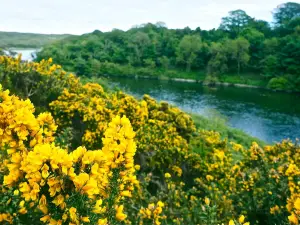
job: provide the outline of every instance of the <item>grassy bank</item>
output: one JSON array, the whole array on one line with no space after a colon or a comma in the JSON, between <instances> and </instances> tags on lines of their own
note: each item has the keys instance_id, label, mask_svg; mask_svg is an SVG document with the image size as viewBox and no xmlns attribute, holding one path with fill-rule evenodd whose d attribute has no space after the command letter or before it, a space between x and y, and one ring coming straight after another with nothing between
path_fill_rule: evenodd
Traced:
<instances>
[{"instance_id":1,"label":"grassy bank","mask_svg":"<svg viewBox=\"0 0 300 225\"><path fill-rule=\"evenodd\" d=\"M230 141L236 142L243 145L243 146L250 147L251 143L256 141L259 145L264 146L266 143L263 141L244 132L244 131L234 128L230 127L227 123L226 119L221 115L217 113L213 113L213 115L208 118L198 114L191 114L193 120L197 128L200 129L211 130L216 131L220 133L222 138L226 138Z\"/></svg>"}]
</instances>

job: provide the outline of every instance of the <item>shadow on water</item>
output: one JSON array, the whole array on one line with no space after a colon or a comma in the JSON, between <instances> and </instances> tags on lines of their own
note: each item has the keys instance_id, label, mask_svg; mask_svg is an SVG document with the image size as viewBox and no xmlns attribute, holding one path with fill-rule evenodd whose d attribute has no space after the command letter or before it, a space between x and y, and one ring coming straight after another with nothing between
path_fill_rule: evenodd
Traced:
<instances>
[{"instance_id":1,"label":"shadow on water","mask_svg":"<svg viewBox=\"0 0 300 225\"><path fill-rule=\"evenodd\" d=\"M150 95L158 100L164 100L176 105L186 111L205 115L211 109L216 110L228 118L228 123L233 127L238 128L253 136L257 137L268 142L275 142L286 138L295 139L300 137L300 95L284 93L272 92L264 90L247 88L223 87L212 88L203 86L196 83L191 83L175 82L163 80L155 80L120 78L113 77L109 79L123 90L139 98L146 94Z\"/></svg>"}]
</instances>

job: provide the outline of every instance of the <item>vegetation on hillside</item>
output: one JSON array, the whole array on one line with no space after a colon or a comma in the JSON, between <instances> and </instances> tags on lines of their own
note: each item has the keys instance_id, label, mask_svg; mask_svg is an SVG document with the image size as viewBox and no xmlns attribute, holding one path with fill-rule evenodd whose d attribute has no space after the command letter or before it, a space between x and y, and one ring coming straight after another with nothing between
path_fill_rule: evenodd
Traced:
<instances>
[{"instance_id":1,"label":"vegetation on hillside","mask_svg":"<svg viewBox=\"0 0 300 225\"><path fill-rule=\"evenodd\" d=\"M67 70L72 71L79 75L91 76L114 75L134 76L139 75L158 77L173 77L189 78L214 83L218 81L234 83L245 83L277 89L292 90L300 90L300 10L300 4L290 2L279 6L273 11L275 25L271 26L268 22L250 17L245 11L241 10L230 11L228 16L224 17L218 29L206 30L199 28L192 30L188 27L181 29L168 29L164 23L148 24L137 26L127 31L115 29L110 32L102 32L98 30L69 40L65 40L46 46L38 55L38 60L52 57L55 63L63 65Z\"/></svg>"},{"instance_id":2,"label":"vegetation on hillside","mask_svg":"<svg viewBox=\"0 0 300 225\"><path fill-rule=\"evenodd\" d=\"M147 94L140 100L121 92L106 92L99 84L91 83L82 84L77 77L63 70L59 65L53 64L51 58L40 62L21 62L20 57L15 58L0 55L0 152L1 156L0 173L1 186L0 195L0 222L6 224L100 224L142 224L146 225L175 224L207 225L224 223L229 225L270 224L298 224L300 217L300 146L287 140L272 146L260 146L254 141L249 148L223 138L218 132L196 128L193 119L187 114L165 102L157 102Z\"/></svg>"},{"instance_id":3,"label":"vegetation on hillside","mask_svg":"<svg viewBox=\"0 0 300 225\"><path fill-rule=\"evenodd\" d=\"M18 47L21 48L40 48L44 46L45 45L50 44L62 39L72 36L68 34L42 34L28 33L10 32L6 32L0 31L0 48Z\"/></svg>"}]
</instances>

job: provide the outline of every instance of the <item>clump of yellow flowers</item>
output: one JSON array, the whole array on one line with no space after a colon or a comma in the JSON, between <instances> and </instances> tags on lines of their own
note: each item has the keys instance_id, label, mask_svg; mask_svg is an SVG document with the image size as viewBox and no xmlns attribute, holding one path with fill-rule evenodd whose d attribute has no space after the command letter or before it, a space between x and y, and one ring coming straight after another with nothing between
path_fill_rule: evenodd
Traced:
<instances>
[{"instance_id":1,"label":"clump of yellow flowers","mask_svg":"<svg viewBox=\"0 0 300 225\"><path fill-rule=\"evenodd\" d=\"M147 221L153 223L151 224L159 225L161 224L160 219L166 219L166 216L161 216L162 210L163 212L164 203L160 201L159 201L155 204L153 203L149 204L147 208L141 208L139 212L141 219L139 224L144 224L145 222L143 221Z\"/></svg>"},{"instance_id":2,"label":"clump of yellow flowers","mask_svg":"<svg viewBox=\"0 0 300 225\"><path fill-rule=\"evenodd\" d=\"M47 224L68 224L97 223L102 224L106 220L108 225L118 221L123 221L126 217L122 203L128 198L130 198L135 187L138 183L135 173L134 162L134 157L136 150L136 145L133 139L135 134L129 121L125 116L121 118L117 116L112 119L104 133L102 150L87 151L84 146L70 152L55 145L53 136L56 129L52 115L44 113L34 117L34 108L29 100L21 100L17 97L9 95L9 92L0 90L0 123L1 169L3 178L1 194L10 200L6 202L6 210L17 207L13 215L5 212L1 215L0 221L19 222L39 220Z\"/></svg>"},{"instance_id":3,"label":"clump of yellow flowers","mask_svg":"<svg viewBox=\"0 0 300 225\"><path fill-rule=\"evenodd\" d=\"M93 224L106 225L127 224L162 225L167 224L190 225L235 224L241 225L258 224L300 224L300 144L285 140L272 146L260 146L254 142L249 148L223 138L220 133L208 130L196 130L192 117L166 102L158 102L146 94L141 100L121 92L111 92L103 89L101 85L93 83L82 84L76 76L65 71L58 65L53 64L51 59L34 62L22 62L20 57L15 58L0 55L0 82L4 88L0 88L0 178L1 182L0 195L0 224L47 224L56 225Z\"/></svg>"}]
</instances>

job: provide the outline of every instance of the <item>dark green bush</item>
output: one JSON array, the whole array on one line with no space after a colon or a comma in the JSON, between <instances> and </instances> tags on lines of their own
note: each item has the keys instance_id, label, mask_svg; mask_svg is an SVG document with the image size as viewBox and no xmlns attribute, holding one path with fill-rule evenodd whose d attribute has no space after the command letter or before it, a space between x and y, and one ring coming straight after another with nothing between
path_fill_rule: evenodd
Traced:
<instances>
[{"instance_id":1,"label":"dark green bush","mask_svg":"<svg viewBox=\"0 0 300 225\"><path fill-rule=\"evenodd\" d=\"M278 90L288 90L292 88L292 86L290 82L284 77L275 77L271 79L268 84L267 87L271 89Z\"/></svg>"}]
</instances>

